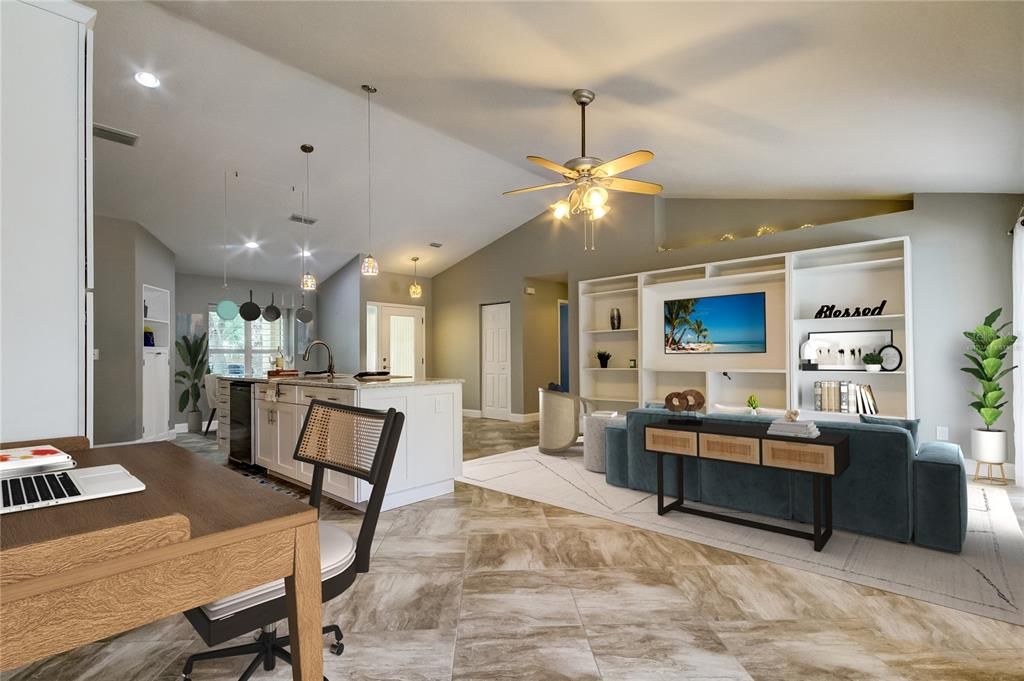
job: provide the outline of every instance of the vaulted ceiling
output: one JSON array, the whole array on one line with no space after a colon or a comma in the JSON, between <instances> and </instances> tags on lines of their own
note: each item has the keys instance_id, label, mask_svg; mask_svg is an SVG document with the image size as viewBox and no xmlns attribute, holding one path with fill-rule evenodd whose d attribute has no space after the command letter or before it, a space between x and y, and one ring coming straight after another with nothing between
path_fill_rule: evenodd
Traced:
<instances>
[{"instance_id":1,"label":"vaulted ceiling","mask_svg":"<svg viewBox=\"0 0 1024 681\"><path fill-rule=\"evenodd\" d=\"M561 161L579 154L578 114L568 92L586 86L599 95L588 111L588 152L607 159L640 147L654 150L655 161L629 175L665 184L667 196L812 198L889 196L914 192L1012 192L1024 189L1024 3L700 3L172 2L160 4L97 3L96 120L142 134L136 149L97 142L97 211L139 220L178 253L182 269L219 272L224 169L240 171L230 193L229 241L259 240L266 248L233 256L231 267L248 276L286 280L297 276L296 251L302 229L284 219L300 205L291 188L305 182L299 143L314 143L312 211L321 220L313 230L314 261L323 276L366 246L366 104L359 86L368 81L379 87L374 118L374 249L387 270L404 271L411 255L423 255L421 271L434 274L522 223L558 196L548 192L503 199L499 192L549 179L523 159L528 152ZM141 67L158 74L164 85L144 92L130 78ZM431 240L446 244L440 251L425 247Z\"/></svg>"}]
</instances>

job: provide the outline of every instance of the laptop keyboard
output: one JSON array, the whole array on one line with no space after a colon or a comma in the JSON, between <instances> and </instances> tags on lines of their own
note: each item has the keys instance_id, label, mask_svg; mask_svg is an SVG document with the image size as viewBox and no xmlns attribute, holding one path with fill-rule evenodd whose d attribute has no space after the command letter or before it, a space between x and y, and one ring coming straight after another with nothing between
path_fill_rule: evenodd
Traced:
<instances>
[{"instance_id":1,"label":"laptop keyboard","mask_svg":"<svg viewBox=\"0 0 1024 681\"><path fill-rule=\"evenodd\" d=\"M80 496L80 492L67 473L54 474L50 473L6 479L2 480L2 504L4 509L16 506L44 501Z\"/></svg>"}]
</instances>

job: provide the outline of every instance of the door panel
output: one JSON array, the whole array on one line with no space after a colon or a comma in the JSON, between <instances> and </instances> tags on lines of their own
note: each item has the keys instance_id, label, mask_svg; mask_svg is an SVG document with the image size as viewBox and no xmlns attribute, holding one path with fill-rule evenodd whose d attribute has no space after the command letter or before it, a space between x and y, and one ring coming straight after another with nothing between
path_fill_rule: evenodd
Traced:
<instances>
[{"instance_id":1,"label":"door panel","mask_svg":"<svg viewBox=\"0 0 1024 681\"><path fill-rule=\"evenodd\" d=\"M511 394L510 371L510 303L502 303L482 306L482 416L490 418L509 419L511 414L510 403Z\"/></svg>"},{"instance_id":2,"label":"door panel","mask_svg":"<svg viewBox=\"0 0 1024 681\"><path fill-rule=\"evenodd\" d=\"M368 322L367 331L368 336L373 333L368 321L373 317L377 318L377 342L375 354L379 356L378 366L379 370L386 370L397 376L410 376L419 379L425 378L425 311L424 307L408 306L396 306L369 304L367 317ZM375 315L368 312L372 308L376 308ZM370 354L368 350L367 359L369 366Z\"/></svg>"}]
</instances>

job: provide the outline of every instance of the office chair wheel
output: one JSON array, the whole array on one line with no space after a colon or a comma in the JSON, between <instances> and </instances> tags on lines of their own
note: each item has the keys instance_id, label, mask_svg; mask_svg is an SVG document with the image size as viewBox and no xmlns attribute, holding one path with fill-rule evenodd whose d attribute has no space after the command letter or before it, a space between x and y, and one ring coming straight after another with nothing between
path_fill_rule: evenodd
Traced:
<instances>
[{"instance_id":1,"label":"office chair wheel","mask_svg":"<svg viewBox=\"0 0 1024 681\"><path fill-rule=\"evenodd\" d=\"M334 655L339 656L344 652L345 647L343 642L338 641L330 644L330 650Z\"/></svg>"},{"instance_id":2,"label":"office chair wheel","mask_svg":"<svg viewBox=\"0 0 1024 681\"><path fill-rule=\"evenodd\" d=\"M191 676L186 674L182 674L182 681L192 681Z\"/></svg>"}]
</instances>

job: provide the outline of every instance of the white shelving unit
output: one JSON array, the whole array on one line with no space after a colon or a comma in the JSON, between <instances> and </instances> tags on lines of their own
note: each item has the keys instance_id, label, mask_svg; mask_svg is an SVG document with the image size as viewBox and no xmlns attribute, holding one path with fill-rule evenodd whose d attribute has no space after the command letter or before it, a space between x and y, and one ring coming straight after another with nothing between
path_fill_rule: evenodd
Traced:
<instances>
[{"instance_id":1,"label":"white shelving unit","mask_svg":"<svg viewBox=\"0 0 1024 681\"><path fill-rule=\"evenodd\" d=\"M143 298L143 326L153 330L156 349L169 349L170 335L170 292L165 289L145 284L142 288Z\"/></svg>"},{"instance_id":2,"label":"white shelving unit","mask_svg":"<svg viewBox=\"0 0 1024 681\"><path fill-rule=\"evenodd\" d=\"M579 282L580 368L580 394L617 409L663 401L666 393L695 388L706 395L707 410L718 404L741 407L751 393L757 395L761 406L776 408L798 408L811 419L857 420L858 414L813 412L815 380L846 380L872 386L882 416L914 417L910 244L907 236L889 239L674 268ZM663 312L664 300L763 291L766 295L767 352L744 354L665 355L663 345ZM892 329L894 344L903 352L903 364L898 371L875 373L863 371L800 371L799 349L809 332ZM838 307L875 306L886 300L882 315L862 317L813 318L821 305L832 304ZM599 369L595 354L603 348L613 355L608 369ZM621 310L622 329L610 329L610 310L615 306ZM636 369L628 367L629 359L636 359Z\"/></svg>"}]
</instances>

